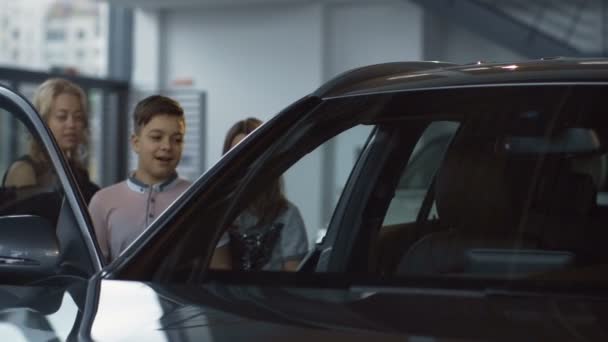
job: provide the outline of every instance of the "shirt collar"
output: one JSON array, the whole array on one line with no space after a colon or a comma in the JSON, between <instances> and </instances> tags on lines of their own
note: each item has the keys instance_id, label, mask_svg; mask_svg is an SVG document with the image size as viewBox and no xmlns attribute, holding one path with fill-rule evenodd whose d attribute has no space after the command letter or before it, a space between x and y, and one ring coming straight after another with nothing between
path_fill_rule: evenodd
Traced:
<instances>
[{"instance_id":1,"label":"shirt collar","mask_svg":"<svg viewBox=\"0 0 608 342\"><path fill-rule=\"evenodd\" d=\"M144 183L140 180L135 177L135 172L133 172L127 179L126 183L130 189L137 192L144 193L150 189L151 191L162 192L170 189L176 185L178 181L178 177L177 173L173 173L169 178L162 182L150 185Z\"/></svg>"}]
</instances>

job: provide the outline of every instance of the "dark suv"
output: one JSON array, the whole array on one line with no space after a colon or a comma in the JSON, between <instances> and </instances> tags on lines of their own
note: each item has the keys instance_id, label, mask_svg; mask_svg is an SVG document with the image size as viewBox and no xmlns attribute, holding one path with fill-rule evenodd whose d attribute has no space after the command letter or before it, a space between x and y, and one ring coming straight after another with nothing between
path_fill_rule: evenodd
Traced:
<instances>
[{"instance_id":1,"label":"dark suv","mask_svg":"<svg viewBox=\"0 0 608 342\"><path fill-rule=\"evenodd\" d=\"M5 189L0 220L0 271L7 296L0 301L5 321L40 339L67 338L103 340L160 338L166 340L280 340L309 341L366 340L402 341L406 336L414 340L482 340L537 341L608 340L608 191L608 125L604 97L608 92L608 61L604 59L557 59L505 64L452 65L445 63L410 62L375 65L345 73L293 104L260 127L202 176L117 259L107 266L101 262L85 207L46 128L25 100L5 89L0 90L1 120L14 122L44 144L58 176L57 186L51 189ZM207 267L219 238L262 192L282 178L287 199L301 212L310 243L319 229L327 229L317 244L311 244L297 272L217 270ZM71 324L52 323L59 311ZM318 172L321 160L331 166L322 174ZM281 235L283 243L302 237ZM5 137L20 131L1 129ZM43 198L53 198L53 206L45 206ZM276 244L272 251L279 253L284 244Z\"/></svg>"}]
</instances>

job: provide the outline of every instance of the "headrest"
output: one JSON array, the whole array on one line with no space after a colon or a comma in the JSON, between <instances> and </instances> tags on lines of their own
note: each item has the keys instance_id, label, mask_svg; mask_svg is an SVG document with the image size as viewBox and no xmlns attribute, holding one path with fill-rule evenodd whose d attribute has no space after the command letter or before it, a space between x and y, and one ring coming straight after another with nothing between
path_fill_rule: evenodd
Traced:
<instances>
[{"instance_id":1,"label":"headrest","mask_svg":"<svg viewBox=\"0 0 608 342\"><path fill-rule=\"evenodd\" d=\"M435 192L437 208L439 216L444 223L453 228L465 233L505 233L515 225L520 215L522 203L516 197L522 184L518 184L511 179L513 167L507 163L506 154L495 152L495 139L490 137L472 136L458 134L454 139L445 156L444 161L437 174Z\"/></svg>"},{"instance_id":2,"label":"headrest","mask_svg":"<svg viewBox=\"0 0 608 342\"><path fill-rule=\"evenodd\" d=\"M539 177L539 179L533 200L531 204L531 209L534 213L552 216L574 216L587 215L596 203L597 190L592 176L587 174L577 173L567 173L563 172L553 177Z\"/></svg>"},{"instance_id":3,"label":"headrest","mask_svg":"<svg viewBox=\"0 0 608 342\"><path fill-rule=\"evenodd\" d=\"M568 215L586 215L595 204L597 190L592 176L573 171L568 160L559 155L514 155L497 148L497 138L460 134L454 138L437 175L435 193L438 214L443 223L461 233L471 233L478 235L515 234L521 222L523 211L530 209L533 213L557 217ZM536 185L531 183L533 179L537 179Z\"/></svg>"}]
</instances>

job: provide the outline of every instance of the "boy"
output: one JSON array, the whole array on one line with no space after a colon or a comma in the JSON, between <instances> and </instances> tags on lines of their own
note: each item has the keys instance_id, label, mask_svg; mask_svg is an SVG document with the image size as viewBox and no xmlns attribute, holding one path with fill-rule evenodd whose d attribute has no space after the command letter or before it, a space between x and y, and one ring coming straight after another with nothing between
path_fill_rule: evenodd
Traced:
<instances>
[{"instance_id":1,"label":"boy","mask_svg":"<svg viewBox=\"0 0 608 342\"><path fill-rule=\"evenodd\" d=\"M192 183L177 176L176 168L181 158L186 125L183 110L177 102L167 97L156 95L143 99L136 105L133 115L134 132L131 137L131 145L138 157L137 167L127 180L100 190L92 197L89 209L100 248L107 261L112 261L143 232L148 225L176 199ZM218 246L224 246L225 241Z\"/></svg>"}]
</instances>

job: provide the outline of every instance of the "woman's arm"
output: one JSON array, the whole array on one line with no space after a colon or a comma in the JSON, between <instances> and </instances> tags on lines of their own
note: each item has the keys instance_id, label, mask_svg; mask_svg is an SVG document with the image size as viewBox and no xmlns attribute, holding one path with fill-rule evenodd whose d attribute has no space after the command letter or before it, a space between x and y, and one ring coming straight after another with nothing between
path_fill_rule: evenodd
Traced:
<instances>
[{"instance_id":1,"label":"woman's arm","mask_svg":"<svg viewBox=\"0 0 608 342\"><path fill-rule=\"evenodd\" d=\"M283 271L296 271L302 259L308 251L308 242L305 225L302 217L297 207L290 203L288 210L285 216L285 224L281 236L281 245L283 256Z\"/></svg>"},{"instance_id":2,"label":"woman's arm","mask_svg":"<svg viewBox=\"0 0 608 342\"><path fill-rule=\"evenodd\" d=\"M284 263L283 268L284 271L293 272L297 271L297 269L299 266L301 260L289 260Z\"/></svg>"},{"instance_id":3,"label":"woman's arm","mask_svg":"<svg viewBox=\"0 0 608 342\"><path fill-rule=\"evenodd\" d=\"M34 169L31 164L23 161L17 161L12 164L7 173L5 181L3 186L9 186L20 187L36 185L36 177Z\"/></svg>"},{"instance_id":4,"label":"woman's arm","mask_svg":"<svg viewBox=\"0 0 608 342\"><path fill-rule=\"evenodd\" d=\"M220 238L215 248L215 250L210 263L210 268L215 269L220 269L227 270L232 268L232 263L229 245L230 241L229 235L225 231Z\"/></svg>"},{"instance_id":5,"label":"woman's arm","mask_svg":"<svg viewBox=\"0 0 608 342\"><path fill-rule=\"evenodd\" d=\"M210 268L215 269L220 269L227 270L231 269L231 259L229 251L229 246L227 245L216 248L212 257Z\"/></svg>"}]
</instances>

